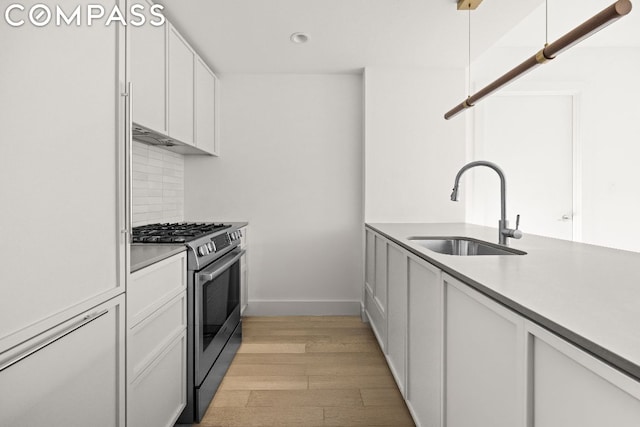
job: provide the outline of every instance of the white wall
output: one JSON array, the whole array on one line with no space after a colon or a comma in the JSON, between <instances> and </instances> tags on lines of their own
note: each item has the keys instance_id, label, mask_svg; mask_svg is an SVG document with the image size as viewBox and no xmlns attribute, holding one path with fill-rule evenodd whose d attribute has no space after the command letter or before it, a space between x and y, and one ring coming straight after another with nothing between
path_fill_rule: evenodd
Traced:
<instances>
[{"instance_id":1,"label":"white wall","mask_svg":"<svg viewBox=\"0 0 640 427\"><path fill-rule=\"evenodd\" d=\"M580 166L582 173L580 197L582 209L574 213L582 221L582 242L636 251L640 251L640 193L638 189L637 167L640 156L640 146L637 139L640 134L640 105L636 100L636 94L640 93L640 81L637 77L637 72L640 68L640 47L587 47L577 46L528 74L504 90L544 91L565 89L574 91L578 94L577 135L580 153ZM532 48L495 48L483 56L474 66L478 87L483 86L533 53ZM532 126L540 126L536 118L531 117ZM513 155L518 157L518 147L514 142Z\"/></svg>"},{"instance_id":2,"label":"white wall","mask_svg":"<svg viewBox=\"0 0 640 427\"><path fill-rule=\"evenodd\" d=\"M456 173L465 163L465 134L466 118L463 114L448 121L443 118L444 114L464 99L465 77L464 69L401 69L367 68L365 74L366 158L365 199L365 222L460 222L464 220L464 207L462 202L457 203L451 202L449 197Z\"/></svg>"},{"instance_id":3,"label":"white wall","mask_svg":"<svg viewBox=\"0 0 640 427\"><path fill-rule=\"evenodd\" d=\"M258 75L224 75L221 79L221 158L195 156L186 158L185 189L185 217L190 220L249 221L249 314L359 314L363 278L362 256L362 78L358 75Z\"/></svg>"}]
</instances>

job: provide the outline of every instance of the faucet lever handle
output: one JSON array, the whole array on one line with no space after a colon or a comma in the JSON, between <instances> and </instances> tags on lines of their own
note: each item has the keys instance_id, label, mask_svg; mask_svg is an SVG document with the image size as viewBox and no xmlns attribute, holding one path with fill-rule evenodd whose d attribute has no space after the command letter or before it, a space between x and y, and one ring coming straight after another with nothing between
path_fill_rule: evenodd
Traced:
<instances>
[{"instance_id":1,"label":"faucet lever handle","mask_svg":"<svg viewBox=\"0 0 640 427\"><path fill-rule=\"evenodd\" d=\"M518 230L519 228L520 218L520 214L517 214L516 219L516 225L515 229Z\"/></svg>"}]
</instances>

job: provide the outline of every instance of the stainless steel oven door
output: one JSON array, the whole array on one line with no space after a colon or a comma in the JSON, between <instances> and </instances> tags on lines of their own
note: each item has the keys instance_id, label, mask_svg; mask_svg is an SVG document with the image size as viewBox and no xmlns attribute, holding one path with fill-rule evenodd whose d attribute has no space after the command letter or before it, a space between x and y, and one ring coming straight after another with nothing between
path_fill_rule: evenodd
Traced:
<instances>
[{"instance_id":1,"label":"stainless steel oven door","mask_svg":"<svg viewBox=\"0 0 640 427\"><path fill-rule=\"evenodd\" d=\"M201 271L195 273L195 296L194 301L195 309L194 342L195 346L194 351L196 381L194 386L199 387L227 342L240 320L240 290L241 258L245 250L237 248Z\"/></svg>"}]
</instances>

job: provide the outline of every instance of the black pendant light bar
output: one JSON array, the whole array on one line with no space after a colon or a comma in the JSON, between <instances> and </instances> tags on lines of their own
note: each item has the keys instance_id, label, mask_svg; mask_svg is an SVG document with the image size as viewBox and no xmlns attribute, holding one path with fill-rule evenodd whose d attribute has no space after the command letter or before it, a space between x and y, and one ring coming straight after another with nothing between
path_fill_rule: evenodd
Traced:
<instances>
[{"instance_id":1,"label":"black pendant light bar","mask_svg":"<svg viewBox=\"0 0 640 427\"><path fill-rule=\"evenodd\" d=\"M473 95L469 96L466 100L459 104L444 115L444 118L448 120L466 109L471 107L481 100L522 75L536 67L554 58L559 54L620 18L628 14L632 8L631 0L618 0L613 4L563 36L554 42L547 45L534 55Z\"/></svg>"}]
</instances>

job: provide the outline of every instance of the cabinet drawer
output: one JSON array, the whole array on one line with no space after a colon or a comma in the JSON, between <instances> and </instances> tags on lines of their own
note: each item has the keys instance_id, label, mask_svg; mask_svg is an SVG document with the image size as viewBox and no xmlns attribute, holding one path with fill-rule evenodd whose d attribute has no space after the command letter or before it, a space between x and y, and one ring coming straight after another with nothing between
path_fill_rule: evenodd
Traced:
<instances>
[{"instance_id":1,"label":"cabinet drawer","mask_svg":"<svg viewBox=\"0 0 640 427\"><path fill-rule=\"evenodd\" d=\"M148 362L152 359L177 335L186 329L186 292L183 292L178 296L151 314L132 329L129 338L129 364L132 378L136 378Z\"/></svg>"},{"instance_id":2,"label":"cabinet drawer","mask_svg":"<svg viewBox=\"0 0 640 427\"><path fill-rule=\"evenodd\" d=\"M129 392L128 416L127 425L131 427L150 427L173 426L184 407L186 402L186 332L183 332L146 370L131 384Z\"/></svg>"},{"instance_id":3,"label":"cabinet drawer","mask_svg":"<svg viewBox=\"0 0 640 427\"><path fill-rule=\"evenodd\" d=\"M181 253L133 273L127 287L127 311L129 328L133 327L152 313L182 290L186 289L186 255Z\"/></svg>"}]
</instances>

